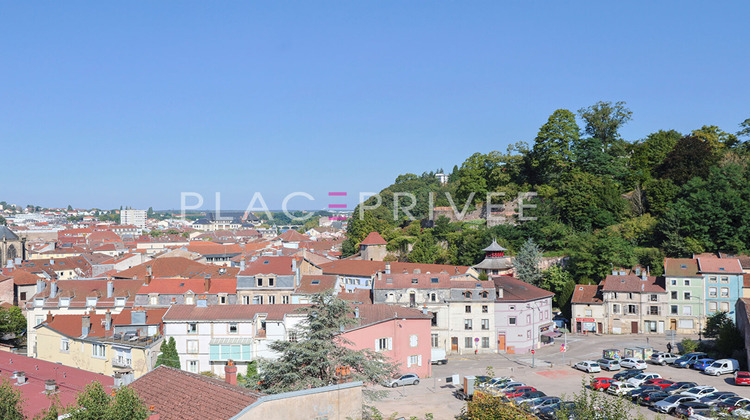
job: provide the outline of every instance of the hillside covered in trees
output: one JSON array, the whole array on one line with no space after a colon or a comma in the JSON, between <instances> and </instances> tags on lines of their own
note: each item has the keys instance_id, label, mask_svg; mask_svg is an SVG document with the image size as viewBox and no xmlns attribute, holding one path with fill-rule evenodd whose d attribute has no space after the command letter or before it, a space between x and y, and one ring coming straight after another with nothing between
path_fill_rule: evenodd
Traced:
<instances>
[{"instance_id":1,"label":"hillside covered in trees","mask_svg":"<svg viewBox=\"0 0 750 420\"><path fill-rule=\"evenodd\" d=\"M380 193L382 204L378 209L360 211L358 205L348 227L348 238L344 245L344 255L356 254L358 244L371 231L376 230L389 242L388 247L394 257L405 261L472 265L482 260L481 250L495 238L514 255L530 237L547 255L570 256L566 270L546 275L547 281L594 283L599 281L614 267L648 266L655 275L661 274L664 257L686 257L702 252L744 253L750 251L750 118L739 124L739 131L729 132L715 126L704 125L687 134L664 129L634 141L623 140L619 129L633 117L625 103L598 102L575 113L565 109L556 110L541 127L533 141L513 144L504 152L474 153L450 172L447 184L441 184L433 172L402 175ZM434 197L434 206L451 206L448 194L459 211L469 202L469 211L482 206L489 192L503 192L508 201L521 192L536 192L535 209L525 209L524 214L537 220L488 227L480 220L451 222L442 216L429 224L430 192ZM400 193L412 193L418 198L410 213L417 219L412 221L401 209L411 204L411 199ZM375 206L377 197L365 201L365 206ZM400 208L394 216L394 195Z\"/></svg>"}]
</instances>

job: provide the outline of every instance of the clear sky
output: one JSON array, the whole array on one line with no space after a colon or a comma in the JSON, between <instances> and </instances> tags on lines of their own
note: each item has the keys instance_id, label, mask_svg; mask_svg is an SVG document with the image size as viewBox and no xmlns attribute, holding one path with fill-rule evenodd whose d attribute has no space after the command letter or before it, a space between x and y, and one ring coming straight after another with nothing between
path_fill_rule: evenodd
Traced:
<instances>
[{"instance_id":1,"label":"clear sky","mask_svg":"<svg viewBox=\"0 0 750 420\"><path fill-rule=\"evenodd\" d=\"M476 151L505 150L509 142L530 141L555 108L579 109L601 100L626 101L634 117L621 133L631 141L663 128L686 132L710 123L733 133L750 114L750 28L750 2L664 1L303 1L244 2L170 1L10 2L0 1L0 141L3 164L0 199L22 205L93 207L177 208L182 190L202 193L211 208L215 191L222 192L222 208L246 209L254 192L261 192L270 208L278 208L285 194L303 190L317 199L312 203L299 197L289 203L292 208L323 208L336 201L354 205L360 191L379 191L402 173L451 168ZM329 200L328 191L345 191L349 197Z\"/></svg>"}]
</instances>

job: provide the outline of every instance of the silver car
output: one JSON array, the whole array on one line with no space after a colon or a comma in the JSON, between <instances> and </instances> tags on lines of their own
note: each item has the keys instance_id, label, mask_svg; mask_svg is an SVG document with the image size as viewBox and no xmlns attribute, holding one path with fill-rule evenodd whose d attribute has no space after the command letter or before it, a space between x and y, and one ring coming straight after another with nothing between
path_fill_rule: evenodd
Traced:
<instances>
[{"instance_id":1,"label":"silver car","mask_svg":"<svg viewBox=\"0 0 750 420\"><path fill-rule=\"evenodd\" d=\"M663 366L668 364L672 364L680 357L670 353L653 353L648 361L654 364L658 364Z\"/></svg>"},{"instance_id":2,"label":"silver car","mask_svg":"<svg viewBox=\"0 0 750 420\"><path fill-rule=\"evenodd\" d=\"M419 384L419 376L414 373L408 373L396 378L395 378L385 383L384 386L394 388L400 386L411 385L415 385Z\"/></svg>"},{"instance_id":3,"label":"silver car","mask_svg":"<svg viewBox=\"0 0 750 420\"><path fill-rule=\"evenodd\" d=\"M621 367L618 360L612 359L599 359L596 361L603 370L614 371L619 370L622 368Z\"/></svg>"}]
</instances>

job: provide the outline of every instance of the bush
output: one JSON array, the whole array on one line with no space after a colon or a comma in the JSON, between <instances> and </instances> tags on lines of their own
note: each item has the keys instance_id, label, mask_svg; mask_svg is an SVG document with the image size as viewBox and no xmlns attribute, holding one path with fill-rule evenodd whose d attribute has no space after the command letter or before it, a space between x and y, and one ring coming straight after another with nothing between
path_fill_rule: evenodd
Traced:
<instances>
[{"instance_id":1,"label":"bush","mask_svg":"<svg viewBox=\"0 0 750 420\"><path fill-rule=\"evenodd\" d=\"M535 418L509 403L504 402L501 397L480 393L475 393L471 401L468 401L466 407L462 408L461 414L455 418L459 420L530 420Z\"/></svg>"},{"instance_id":2,"label":"bush","mask_svg":"<svg viewBox=\"0 0 750 420\"><path fill-rule=\"evenodd\" d=\"M698 342L695 341L687 338L686 338L681 341L679 346L681 349L681 353L684 354L691 352L695 352L698 347Z\"/></svg>"}]
</instances>

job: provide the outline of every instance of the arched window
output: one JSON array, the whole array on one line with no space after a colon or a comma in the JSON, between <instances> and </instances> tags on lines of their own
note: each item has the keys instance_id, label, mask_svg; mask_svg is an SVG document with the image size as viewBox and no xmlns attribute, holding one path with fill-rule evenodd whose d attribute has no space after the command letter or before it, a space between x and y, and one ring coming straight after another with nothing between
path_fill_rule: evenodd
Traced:
<instances>
[{"instance_id":1,"label":"arched window","mask_svg":"<svg viewBox=\"0 0 750 420\"><path fill-rule=\"evenodd\" d=\"M17 257L17 253L16 249L14 245L10 245L7 249L6 255L7 257L7 261L11 261L15 259Z\"/></svg>"},{"instance_id":2,"label":"arched window","mask_svg":"<svg viewBox=\"0 0 750 420\"><path fill-rule=\"evenodd\" d=\"M487 291L483 291L480 293L481 297L486 299L488 297L488 293Z\"/></svg>"},{"instance_id":3,"label":"arched window","mask_svg":"<svg viewBox=\"0 0 750 420\"><path fill-rule=\"evenodd\" d=\"M472 292L471 291L468 291L464 292L464 294L465 298L470 299L471 299L472 295Z\"/></svg>"}]
</instances>

